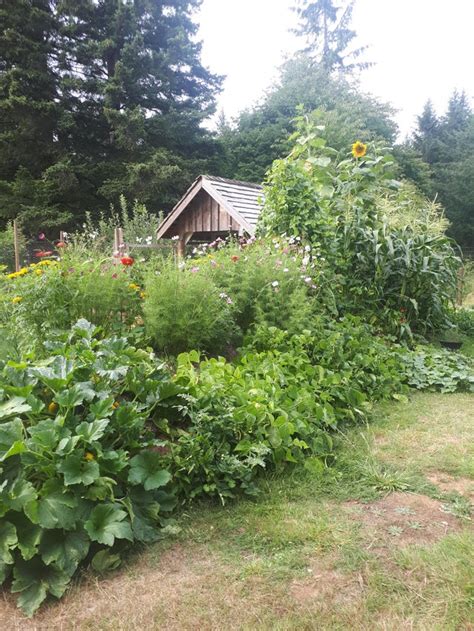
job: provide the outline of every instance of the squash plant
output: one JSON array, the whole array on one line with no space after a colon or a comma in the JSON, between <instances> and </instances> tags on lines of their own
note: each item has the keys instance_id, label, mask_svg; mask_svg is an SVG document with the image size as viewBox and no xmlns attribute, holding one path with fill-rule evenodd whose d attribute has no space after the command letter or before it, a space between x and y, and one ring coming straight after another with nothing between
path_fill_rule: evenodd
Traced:
<instances>
[{"instance_id":1,"label":"squash plant","mask_svg":"<svg viewBox=\"0 0 474 631\"><path fill-rule=\"evenodd\" d=\"M149 353L129 347L126 339L114 338L99 340L94 338L94 327L82 319L75 325L66 339L55 343L52 358L34 363L0 362L0 581L11 580L11 591L18 594L18 605L30 617L49 593L58 598L62 595L81 562L89 559L98 571L119 565L121 552L129 542L155 541L175 502L170 486L171 474L163 466L160 450L161 443L147 424L157 406L177 391L167 371Z\"/></svg>"}]
</instances>

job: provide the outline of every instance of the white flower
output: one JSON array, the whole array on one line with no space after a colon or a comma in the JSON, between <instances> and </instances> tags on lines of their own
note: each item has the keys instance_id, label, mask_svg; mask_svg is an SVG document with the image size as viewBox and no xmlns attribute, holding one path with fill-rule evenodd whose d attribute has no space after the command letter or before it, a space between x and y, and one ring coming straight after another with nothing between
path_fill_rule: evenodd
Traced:
<instances>
[{"instance_id":1,"label":"white flower","mask_svg":"<svg viewBox=\"0 0 474 631\"><path fill-rule=\"evenodd\" d=\"M305 252L309 253L311 251L311 247L310 245L306 245L305 248Z\"/></svg>"},{"instance_id":2,"label":"white flower","mask_svg":"<svg viewBox=\"0 0 474 631\"><path fill-rule=\"evenodd\" d=\"M310 277L306 277L305 279L304 277L304 282L306 283L310 283L312 282L312 278Z\"/></svg>"},{"instance_id":3,"label":"white flower","mask_svg":"<svg viewBox=\"0 0 474 631\"><path fill-rule=\"evenodd\" d=\"M179 236L177 235L173 236L171 239L172 241L176 241L179 240Z\"/></svg>"},{"instance_id":4,"label":"white flower","mask_svg":"<svg viewBox=\"0 0 474 631\"><path fill-rule=\"evenodd\" d=\"M271 283L272 285L272 287L278 287L279 285L279 281L276 280Z\"/></svg>"},{"instance_id":5,"label":"white flower","mask_svg":"<svg viewBox=\"0 0 474 631\"><path fill-rule=\"evenodd\" d=\"M304 257L302 260L302 265L306 267L309 263L310 262L310 258L308 257Z\"/></svg>"},{"instance_id":6,"label":"white flower","mask_svg":"<svg viewBox=\"0 0 474 631\"><path fill-rule=\"evenodd\" d=\"M283 272L288 273L289 271L289 269L288 268L284 268L283 271Z\"/></svg>"}]
</instances>

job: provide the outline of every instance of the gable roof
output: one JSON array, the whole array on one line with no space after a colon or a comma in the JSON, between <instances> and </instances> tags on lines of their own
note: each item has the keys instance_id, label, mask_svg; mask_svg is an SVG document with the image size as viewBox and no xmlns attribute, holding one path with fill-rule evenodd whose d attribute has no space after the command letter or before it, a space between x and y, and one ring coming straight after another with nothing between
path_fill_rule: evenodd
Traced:
<instances>
[{"instance_id":1,"label":"gable roof","mask_svg":"<svg viewBox=\"0 0 474 631\"><path fill-rule=\"evenodd\" d=\"M205 175L201 175L197 178L158 229L157 238L161 238L201 190L205 190L234 220L247 232L251 235L255 234L256 225L262 209L262 203L264 199L263 189L261 185Z\"/></svg>"}]
</instances>

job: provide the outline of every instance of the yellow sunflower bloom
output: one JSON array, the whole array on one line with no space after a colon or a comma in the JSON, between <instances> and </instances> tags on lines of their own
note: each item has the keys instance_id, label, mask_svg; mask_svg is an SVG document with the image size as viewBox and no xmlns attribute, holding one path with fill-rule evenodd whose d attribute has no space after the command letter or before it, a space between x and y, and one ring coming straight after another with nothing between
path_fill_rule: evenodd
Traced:
<instances>
[{"instance_id":1,"label":"yellow sunflower bloom","mask_svg":"<svg viewBox=\"0 0 474 631\"><path fill-rule=\"evenodd\" d=\"M362 141L356 141L352 146L352 155L356 158L361 158L365 156L367 152L367 145L361 142Z\"/></svg>"}]
</instances>

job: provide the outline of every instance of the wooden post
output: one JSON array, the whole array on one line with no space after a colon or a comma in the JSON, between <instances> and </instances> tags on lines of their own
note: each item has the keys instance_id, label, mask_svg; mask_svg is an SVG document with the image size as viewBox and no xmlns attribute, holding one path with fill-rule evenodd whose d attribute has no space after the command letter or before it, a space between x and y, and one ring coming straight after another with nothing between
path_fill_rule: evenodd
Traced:
<instances>
[{"instance_id":1,"label":"wooden post","mask_svg":"<svg viewBox=\"0 0 474 631\"><path fill-rule=\"evenodd\" d=\"M465 268L464 266L458 271L457 288L457 301L458 306L462 306L463 302L464 282Z\"/></svg>"},{"instance_id":2,"label":"wooden post","mask_svg":"<svg viewBox=\"0 0 474 631\"><path fill-rule=\"evenodd\" d=\"M119 255L118 242L118 228L115 228L114 231L114 236L113 253L113 257L117 257Z\"/></svg>"},{"instance_id":3,"label":"wooden post","mask_svg":"<svg viewBox=\"0 0 474 631\"><path fill-rule=\"evenodd\" d=\"M120 226L117 230L118 244L118 250L122 255L124 252L124 248L125 246L123 236L123 230Z\"/></svg>"},{"instance_id":4,"label":"wooden post","mask_svg":"<svg viewBox=\"0 0 474 631\"><path fill-rule=\"evenodd\" d=\"M178 261L184 258L185 257L185 253L186 241L184 235L180 236L179 240L177 242L177 257Z\"/></svg>"},{"instance_id":5,"label":"wooden post","mask_svg":"<svg viewBox=\"0 0 474 631\"><path fill-rule=\"evenodd\" d=\"M15 269L17 273L20 269L20 257L18 237L18 225L16 220L14 220L13 223L13 229L14 247Z\"/></svg>"}]
</instances>

